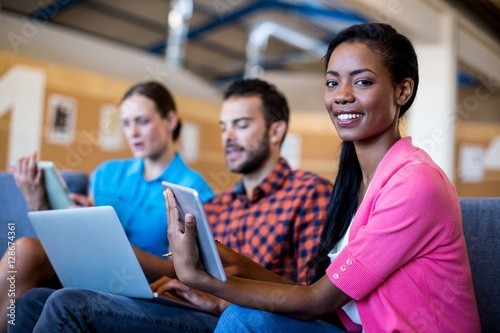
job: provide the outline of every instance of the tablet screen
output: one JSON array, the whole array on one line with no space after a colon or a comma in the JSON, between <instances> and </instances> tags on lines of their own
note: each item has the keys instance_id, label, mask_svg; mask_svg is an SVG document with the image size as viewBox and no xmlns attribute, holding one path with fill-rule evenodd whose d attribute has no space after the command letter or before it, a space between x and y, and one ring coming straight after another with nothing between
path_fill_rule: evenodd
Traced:
<instances>
[{"instance_id":1,"label":"tablet screen","mask_svg":"<svg viewBox=\"0 0 500 333\"><path fill-rule=\"evenodd\" d=\"M182 220L183 220L186 213L190 213L194 215L195 219L199 250L201 254L201 260L207 272L223 282L226 282L226 276L218 253L216 247L210 227L203 208L203 205L196 190L186 187L164 181L162 184L164 189L170 188L174 193Z\"/></svg>"}]
</instances>

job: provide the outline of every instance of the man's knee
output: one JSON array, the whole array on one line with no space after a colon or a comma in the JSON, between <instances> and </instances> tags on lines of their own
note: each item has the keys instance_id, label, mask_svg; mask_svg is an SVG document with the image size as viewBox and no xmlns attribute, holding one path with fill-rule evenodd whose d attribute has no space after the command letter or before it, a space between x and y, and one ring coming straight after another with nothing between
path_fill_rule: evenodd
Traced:
<instances>
[{"instance_id":1,"label":"man's knee","mask_svg":"<svg viewBox=\"0 0 500 333\"><path fill-rule=\"evenodd\" d=\"M77 288L63 288L54 292L47 300L45 307L45 311L54 311L60 314L67 313L80 313L83 317L91 315L96 312L103 311L109 301L106 301L106 293L101 293L89 290Z\"/></svg>"},{"instance_id":2,"label":"man's knee","mask_svg":"<svg viewBox=\"0 0 500 333\"><path fill-rule=\"evenodd\" d=\"M77 308L85 308L87 304L86 303L92 300L86 297L85 296L85 290L81 289L71 288L64 288L56 291L47 299L46 306L48 308L68 309Z\"/></svg>"},{"instance_id":3,"label":"man's knee","mask_svg":"<svg viewBox=\"0 0 500 333\"><path fill-rule=\"evenodd\" d=\"M36 324L44 307L46 301L53 292L55 290L44 288L36 288L28 291L21 296L15 301L16 313L16 318L15 325L9 326L9 332L31 332Z\"/></svg>"},{"instance_id":4,"label":"man's knee","mask_svg":"<svg viewBox=\"0 0 500 333\"><path fill-rule=\"evenodd\" d=\"M38 310L40 313L49 297L55 290L46 288L35 288L29 290L16 300L16 304L21 312L37 312Z\"/></svg>"}]
</instances>

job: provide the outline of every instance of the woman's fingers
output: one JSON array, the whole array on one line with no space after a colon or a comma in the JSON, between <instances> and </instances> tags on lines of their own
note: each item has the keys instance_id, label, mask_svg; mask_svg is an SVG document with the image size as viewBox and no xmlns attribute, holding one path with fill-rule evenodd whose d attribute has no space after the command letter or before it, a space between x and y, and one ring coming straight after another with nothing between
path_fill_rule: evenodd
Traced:
<instances>
[{"instance_id":1,"label":"woman's fingers","mask_svg":"<svg viewBox=\"0 0 500 333\"><path fill-rule=\"evenodd\" d=\"M70 198L73 202L75 204L74 207L88 207L93 206L93 204L90 198L84 195L76 193L70 193L69 196Z\"/></svg>"},{"instance_id":2,"label":"woman's fingers","mask_svg":"<svg viewBox=\"0 0 500 333\"><path fill-rule=\"evenodd\" d=\"M166 199L168 227L168 238L173 261L177 276L180 280L188 285L193 281L196 281L196 276L202 272L198 271L201 266L198 249L196 241L196 229L194 215L187 213L182 221L172 189L167 189L164 193Z\"/></svg>"},{"instance_id":3,"label":"woman's fingers","mask_svg":"<svg viewBox=\"0 0 500 333\"><path fill-rule=\"evenodd\" d=\"M36 180L38 178L39 180L39 175L38 177L39 172L37 168L37 157L35 152L34 154L30 155L27 160L27 170L29 174L32 178Z\"/></svg>"},{"instance_id":4,"label":"woman's fingers","mask_svg":"<svg viewBox=\"0 0 500 333\"><path fill-rule=\"evenodd\" d=\"M178 231L184 234L184 227L180 217L176 199L171 189L167 189L164 193L166 199L167 215L168 229L174 231Z\"/></svg>"}]
</instances>

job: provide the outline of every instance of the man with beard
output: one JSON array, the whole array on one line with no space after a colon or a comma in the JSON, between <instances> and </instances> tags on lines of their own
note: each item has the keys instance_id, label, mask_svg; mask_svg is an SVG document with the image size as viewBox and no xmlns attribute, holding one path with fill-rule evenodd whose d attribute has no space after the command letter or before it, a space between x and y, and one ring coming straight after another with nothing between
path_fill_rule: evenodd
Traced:
<instances>
[{"instance_id":1,"label":"man with beard","mask_svg":"<svg viewBox=\"0 0 500 333\"><path fill-rule=\"evenodd\" d=\"M332 188L329 182L315 174L299 170L292 170L286 160L280 157L280 149L286 134L289 120L289 111L286 99L274 86L257 79L237 80L225 92L219 122L227 167L232 172L241 174L242 178L233 188L222 193L204 205L215 238L220 242L218 249L228 255L234 250L277 274L276 276L265 276L268 280L284 278L305 284L313 279L312 273L308 275L304 265L316 253ZM219 316L203 312L105 293L78 289L51 290L39 288L30 291L18 299L18 324L9 332L42 332L71 330L75 332L99 331L112 332L183 332L187 331L212 332L216 326ZM229 305L226 301L187 287L175 279L164 277L151 284L152 289L160 293L167 292L183 298L204 309L220 314ZM236 275L242 272L235 272L226 266L226 273ZM172 265L171 260L166 260L164 265ZM38 318L40 314L37 326L33 329Z\"/></svg>"},{"instance_id":2,"label":"man with beard","mask_svg":"<svg viewBox=\"0 0 500 333\"><path fill-rule=\"evenodd\" d=\"M307 283L305 265L317 248L318 238L321 232L323 211L327 204L331 185L325 180L312 173L298 170L292 170L286 160L280 157L280 148L286 134L289 120L289 111L286 99L274 86L257 79L235 81L225 92L219 122L227 167L232 172L242 174L242 179L231 189L221 194L205 205L206 210L215 238L221 240L223 244L244 255L270 270L289 279L303 283Z\"/></svg>"}]
</instances>

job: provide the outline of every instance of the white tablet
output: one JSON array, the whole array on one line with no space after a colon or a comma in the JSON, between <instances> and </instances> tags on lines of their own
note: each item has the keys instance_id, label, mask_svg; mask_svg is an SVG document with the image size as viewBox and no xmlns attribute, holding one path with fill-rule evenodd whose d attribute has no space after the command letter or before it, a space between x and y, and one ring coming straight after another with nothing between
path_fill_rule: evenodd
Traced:
<instances>
[{"instance_id":1,"label":"white tablet","mask_svg":"<svg viewBox=\"0 0 500 333\"><path fill-rule=\"evenodd\" d=\"M196 190L186 187L164 181L162 184L164 189L170 188L173 192L178 205L180 218L183 220L186 213L190 213L194 215L196 223L197 238L199 251L201 252L201 259L206 271L210 274L223 282L226 282L226 277L220 257L217 251L215 242L207 219L203 207L203 205Z\"/></svg>"},{"instance_id":2,"label":"white tablet","mask_svg":"<svg viewBox=\"0 0 500 333\"><path fill-rule=\"evenodd\" d=\"M40 161L36 164L40 167L44 169L44 176L45 186L50 206L53 209L64 209L68 208L73 205L73 203L69 196L70 192L66 184L59 171L56 167L52 161Z\"/></svg>"},{"instance_id":3,"label":"white tablet","mask_svg":"<svg viewBox=\"0 0 500 333\"><path fill-rule=\"evenodd\" d=\"M64 209L68 208L73 205L73 203L69 196L70 192L66 184L59 171L56 167L52 161L38 161L37 166L44 169L44 179L45 187L49 203L51 209ZM9 166L15 167L16 163L17 162L11 161Z\"/></svg>"}]
</instances>

